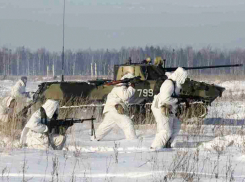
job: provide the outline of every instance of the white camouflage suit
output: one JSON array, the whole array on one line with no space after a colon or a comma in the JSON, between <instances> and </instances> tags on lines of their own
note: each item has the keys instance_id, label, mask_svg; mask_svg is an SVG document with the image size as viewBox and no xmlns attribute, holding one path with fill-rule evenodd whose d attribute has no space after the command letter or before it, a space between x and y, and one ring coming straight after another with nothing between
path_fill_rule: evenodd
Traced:
<instances>
[{"instance_id":1,"label":"white camouflage suit","mask_svg":"<svg viewBox=\"0 0 245 182\"><path fill-rule=\"evenodd\" d=\"M34 94L30 92L26 92L26 89L27 77L21 77L21 79L17 81L15 85L12 87L11 92L11 96L15 98L24 99L32 100L33 95Z\"/></svg>"},{"instance_id":2,"label":"white camouflage suit","mask_svg":"<svg viewBox=\"0 0 245 182\"><path fill-rule=\"evenodd\" d=\"M20 144L22 145L26 144L28 148L42 149L46 149L49 147L49 143L47 135L44 133L48 132L48 128L47 125L43 124L41 121L41 112L39 108L36 112L34 112L30 119L28 121L23 130L21 134ZM59 111L58 110L59 102L54 100L48 99L42 107L43 107L46 113L48 122L52 117L53 117L54 113ZM54 138L54 141L56 145L60 145L63 141L63 136L59 135Z\"/></svg>"},{"instance_id":3,"label":"white camouflage suit","mask_svg":"<svg viewBox=\"0 0 245 182\"><path fill-rule=\"evenodd\" d=\"M151 146L152 149L159 149L165 146L171 136L171 138L170 143L171 141L171 147L174 147L174 143L172 143L174 139L177 135L181 127L181 122L175 116L176 110L178 106L177 101L178 103L178 99L172 97L175 91L175 95L179 95L181 88L181 83L182 85L185 81L187 77L187 73L184 69L179 67L178 69L169 76L167 80L165 80L161 86L159 94L155 96L151 107L154 116L157 124L157 132L154 140ZM161 109L161 105L162 106L167 104L172 106L172 114L169 115L169 117L162 113ZM175 86L174 84L172 81L175 81Z\"/></svg>"},{"instance_id":4,"label":"white camouflage suit","mask_svg":"<svg viewBox=\"0 0 245 182\"><path fill-rule=\"evenodd\" d=\"M9 115L10 117L13 113L13 108L10 108L11 101L15 100L13 99L15 98L11 97L7 96L9 97L5 97L2 101L0 105L0 122L5 123L9 122Z\"/></svg>"},{"instance_id":5,"label":"white camouflage suit","mask_svg":"<svg viewBox=\"0 0 245 182\"><path fill-rule=\"evenodd\" d=\"M135 89L131 86L127 87L123 84L117 84L108 95L106 103L103 112L104 116L105 115L103 120L101 124L99 126L96 132L96 140L100 140L106 136L113 128L116 125L120 127L124 132L126 139L130 140L133 139L137 139L136 134L133 125L133 123L129 116L125 114L119 114L114 106L118 104L122 105L125 110L127 110L127 104L130 98L134 95L135 91ZM120 79L122 80L126 78L132 78L135 76L129 73L125 75Z\"/></svg>"}]
</instances>

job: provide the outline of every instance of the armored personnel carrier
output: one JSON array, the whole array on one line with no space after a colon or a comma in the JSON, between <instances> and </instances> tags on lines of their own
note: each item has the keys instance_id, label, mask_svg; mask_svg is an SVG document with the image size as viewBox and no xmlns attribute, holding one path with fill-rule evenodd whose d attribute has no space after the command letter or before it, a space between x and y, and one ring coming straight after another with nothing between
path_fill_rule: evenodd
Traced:
<instances>
[{"instance_id":1,"label":"armored personnel carrier","mask_svg":"<svg viewBox=\"0 0 245 182\"><path fill-rule=\"evenodd\" d=\"M44 82L40 84L38 89L35 94L34 102L22 110L21 115L26 114L27 109L31 107L31 113L40 107L46 99L56 99L61 101L61 109L63 115L59 117L74 117L79 118L86 114L97 112L97 118L101 115L104 103L105 103L108 93L112 90L114 83L118 83L117 80L120 80L125 73L131 73L141 78L135 88L136 92L134 96L130 101L131 114L134 115L140 114L142 119L134 116L134 122L149 123L149 119L151 118L150 107L151 103L153 100L154 95L158 94L162 83L168 78L166 73L172 74L168 72L176 71L177 67L171 67L167 68L165 65L165 60L158 58L154 65L148 62L138 63L133 63L130 61L121 65L114 65L114 80L90 80L86 82L73 82L69 81L55 82ZM217 97L221 97L225 88L216 85L192 80L188 78L184 84L180 96L183 101L178 113L178 117L183 120L194 117L204 118L207 113L207 106L211 104ZM182 67L187 70L198 69L224 68L225 67L238 67L243 65L237 64L233 65L204 66L200 67Z\"/></svg>"}]
</instances>

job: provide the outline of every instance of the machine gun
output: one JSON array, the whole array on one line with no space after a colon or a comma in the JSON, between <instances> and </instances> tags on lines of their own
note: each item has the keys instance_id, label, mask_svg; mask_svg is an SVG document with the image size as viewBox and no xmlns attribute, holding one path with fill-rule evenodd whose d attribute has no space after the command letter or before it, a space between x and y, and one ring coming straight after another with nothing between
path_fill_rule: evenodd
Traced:
<instances>
[{"instance_id":1,"label":"machine gun","mask_svg":"<svg viewBox=\"0 0 245 182\"><path fill-rule=\"evenodd\" d=\"M94 123L93 121L97 118L95 118L92 116L91 118L83 119L75 119L71 118L61 119L54 120L56 119L51 120L48 124L47 123L49 131L48 136L49 145L55 150L60 150L63 148L63 144L58 145L60 146L56 146L54 141L53 136L57 135L62 135L64 136L63 141L62 143L64 143L66 139L66 138L65 134L67 129L71 126L72 126L76 123L82 123L85 121L92 121L91 124L91 136L95 136L95 132Z\"/></svg>"},{"instance_id":2,"label":"machine gun","mask_svg":"<svg viewBox=\"0 0 245 182\"><path fill-rule=\"evenodd\" d=\"M60 134L64 135L67 129L72 126L76 123L83 123L85 121L91 121L91 137L94 133L95 134L94 124L94 120L96 120L97 119L92 116L91 118L83 119L77 119L69 118L63 119L51 120L48 124L49 132L55 134Z\"/></svg>"}]
</instances>

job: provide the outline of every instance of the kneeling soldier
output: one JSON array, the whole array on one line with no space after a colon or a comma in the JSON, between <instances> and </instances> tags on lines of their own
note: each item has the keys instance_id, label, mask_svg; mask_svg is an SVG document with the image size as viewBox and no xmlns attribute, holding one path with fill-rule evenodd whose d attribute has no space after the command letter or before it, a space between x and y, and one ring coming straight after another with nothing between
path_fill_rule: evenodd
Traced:
<instances>
[{"instance_id":1,"label":"kneeling soldier","mask_svg":"<svg viewBox=\"0 0 245 182\"><path fill-rule=\"evenodd\" d=\"M59 102L55 100L49 99L48 99L42 107L35 112L31 117L25 126L22 132L20 141L21 145L27 145L27 147L39 149L46 149L50 146L50 144L53 149L62 149L64 145L65 141L65 136L57 134L50 135L50 125L56 120L58 116L58 112Z\"/></svg>"}]
</instances>

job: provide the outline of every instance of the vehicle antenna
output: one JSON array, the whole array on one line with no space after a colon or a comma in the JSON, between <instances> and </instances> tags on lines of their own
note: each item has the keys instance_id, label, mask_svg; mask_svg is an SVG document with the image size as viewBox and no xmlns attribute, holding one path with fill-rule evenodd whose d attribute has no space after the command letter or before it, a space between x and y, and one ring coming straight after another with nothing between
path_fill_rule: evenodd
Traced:
<instances>
[{"instance_id":1,"label":"vehicle antenna","mask_svg":"<svg viewBox=\"0 0 245 182\"><path fill-rule=\"evenodd\" d=\"M166 59L163 59L164 65L164 70L166 67Z\"/></svg>"},{"instance_id":2,"label":"vehicle antenna","mask_svg":"<svg viewBox=\"0 0 245 182\"><path fill-rule=\"evenodd\" d=\"M65 0L64 0L63 15L63 41L62 56L62 76L61 81L64 82L64 30L65 26L64 28L65 16Z\"/></svg>"}]
</instances>

